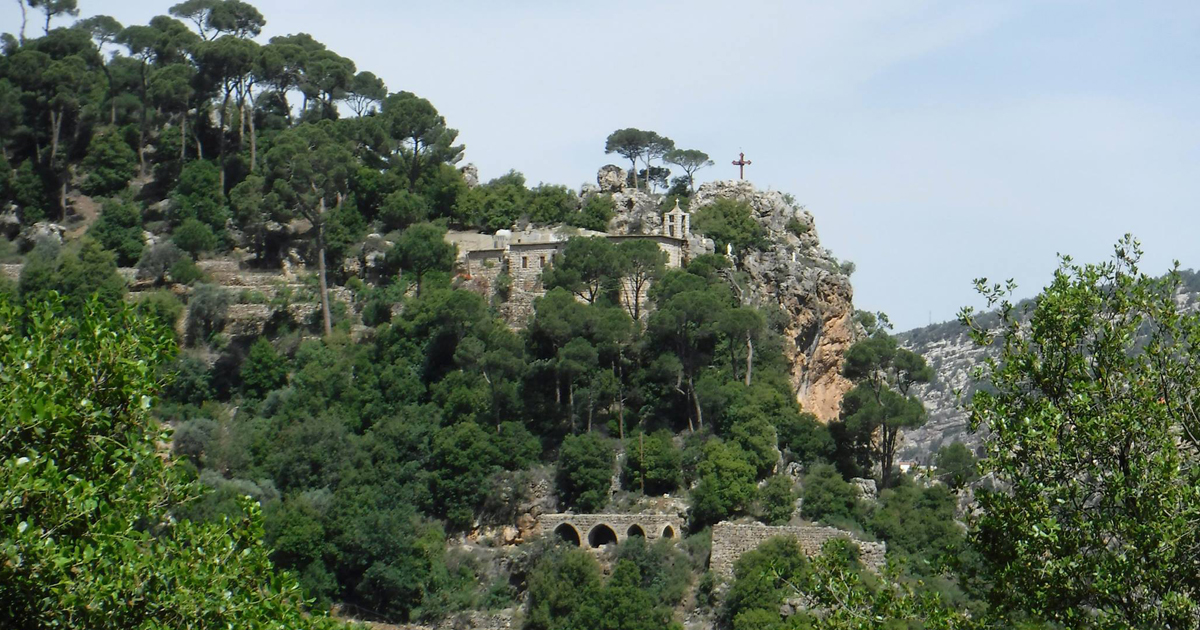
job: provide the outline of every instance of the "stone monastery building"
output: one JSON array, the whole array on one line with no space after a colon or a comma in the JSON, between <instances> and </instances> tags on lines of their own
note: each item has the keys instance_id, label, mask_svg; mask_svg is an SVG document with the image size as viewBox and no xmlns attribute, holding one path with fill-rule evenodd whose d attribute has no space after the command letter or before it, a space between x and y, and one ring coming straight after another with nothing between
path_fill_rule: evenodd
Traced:
<instances>
[{"instance_id":1,"label":"stone monastery building","mask_svg":"<svg viewBox=\"0 0 1200 630\"><path fill-rule=\"evenodd\" d=\"M509 324L522 325L532 313L532 301L546 293L541 283L541 274L560 252L570 238L580 236L605 237L614 242L641 239L653 240L667 256L666 267L679 268L691 258L693 236L690 229L690 214L680 208L677 201L675 207L662 215L661 224L655 233L618 234L567 227L532 229L516 232L501 230L494 235L451 231L446 236L446 240L456 245L458 250L457 273L466 282L465 286L487 297L497 296L500 310ZM645 296L632 296L632 291L625 285L621 300L639 299L644 301ZM512 284L507 288L501 286L501 277L506 274Z\"/></svg>"}]
</instances>

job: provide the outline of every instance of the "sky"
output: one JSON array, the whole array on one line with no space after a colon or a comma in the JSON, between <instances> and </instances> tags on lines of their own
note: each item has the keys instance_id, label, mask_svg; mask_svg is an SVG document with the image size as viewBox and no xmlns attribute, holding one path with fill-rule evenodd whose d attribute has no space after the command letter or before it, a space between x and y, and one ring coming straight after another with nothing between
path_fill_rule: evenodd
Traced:
<instances>
[{"instance_id":1,"label":"sky","mask_svg":"<svg viewBox=\"0 0 1200 630\"><path fill-rule=\"evenodd\" d=\"M1144 271L1163 272L1177 259L1186 268L1200 268L1200 2L894 0L812 1L545 1L255 0L268 22L261 38L304 31L383 79L391 91L408 90L429 99L456 130L485 181L516 168L530 181L576 186L594 180L599 166L623 161L602 151L607 134L621 127L650 129L711 155L717 166L699 172L699 180L736 178L739 151L752 161L745 174L758 188L788 191L814 215L821 242L842 260L854 261L855 307L889 314L898 331L953 318L962 305L980 305L972 279L1017 280L1017 297L1031 297L1049 282L1060 252L1085 262L1105 261L1122 234L1133 233L1145 247ZM82 17L104 12L132 25L166 12L173 0L79 0ZM9 0L0 4L0 31L19 28L18 5ZM42 27L31 15L29 33Z\"/></svg>"}]
</instances>

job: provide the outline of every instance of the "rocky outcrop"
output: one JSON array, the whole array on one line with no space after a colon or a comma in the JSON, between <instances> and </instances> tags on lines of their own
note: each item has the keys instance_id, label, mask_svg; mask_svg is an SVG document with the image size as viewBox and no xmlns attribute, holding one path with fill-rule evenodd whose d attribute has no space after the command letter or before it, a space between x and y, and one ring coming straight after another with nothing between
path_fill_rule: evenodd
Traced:
<instances>
[{"instance_id":1,"label":"rocky outcrop","mask_svg":"<svg viewBox=\"0 0 1200 630\"><path fill-rule=\"evenodd\" d=\"M597 183L601 192L620 192L626 187L626 174L624 170L618 166L610 164L600 168L597 175Z\"/></svg>"},{"instance_id":2,"label":"rocky outcrop","mask_svg":"<svg viewBox=\"0 0 1200 630\"><path fill-rule=\"evenodd\" d=\"M735 259L737 268L745 273L747 281L738 284L743 302L762 306L777 305L787 316L785 352L790 363L793 387L803 408L825 423L837 417L842 397L852 386L840 373L844 354L860 333L853 321L853 292L848 276L832 253L820 245L812 214L779 191L758 191L745 179L704 183L693 197L690 210L694 213L704 206L722 198L744 201L752 208L754 219L764 226L770 246L764 251L751 251Z\"/></svg>"}]
</instances>

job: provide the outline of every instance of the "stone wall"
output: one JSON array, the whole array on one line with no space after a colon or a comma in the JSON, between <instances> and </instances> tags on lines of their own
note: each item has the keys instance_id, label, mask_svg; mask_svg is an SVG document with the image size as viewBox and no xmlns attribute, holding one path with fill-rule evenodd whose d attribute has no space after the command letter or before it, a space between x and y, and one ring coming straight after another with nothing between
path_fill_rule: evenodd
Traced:
<instances>
[{"instance_id":1,"label":"stone wall","mask_svg":"<svg viewBox=\"0 0 1200 630\"><path fill-rule=\"evenodd\" d=\"M791 526L769 526L758 524L738 524L723 522L713 526L710 562L710 570L723 577L731 576L734 562L744 553L754 549L770 538L779 536L794 537L808 556L819 555L823 544L831 539L844 538L856 543L861 553L860 558L864 566L874 569L882 567L885 561L886 543L859 541L847 532L835 528L811 525Z\"/></svg>"},{"instance_id":2,"label":"stone wall","mask_svg":"<svg viewBox=\"0 0 1200 630\"><path fill-rule=\"evenodd\" d=\"M641 514L547 514L540 517L539 524L544 535L555 535L576 543L585 548L600 548L609 543L623 541L632 536L642 536L649 540L655 540L659 538L676 538L680 536L682 524L676 516L668 514L645 513Z\"/></svg>"}]
</instances>

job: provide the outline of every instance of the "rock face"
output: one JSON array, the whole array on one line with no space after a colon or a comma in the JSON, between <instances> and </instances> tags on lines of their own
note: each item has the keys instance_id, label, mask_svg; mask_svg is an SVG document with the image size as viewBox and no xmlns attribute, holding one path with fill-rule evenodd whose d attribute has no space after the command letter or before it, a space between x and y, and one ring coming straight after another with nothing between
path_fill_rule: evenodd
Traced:
<instances>
[{"instance_id":1,"label":"rock face","mask_svg":"<svg viewBox=\"0 0 1200 630\"><path fill-rule=\"evenodd\" d=\"M970 372L989 356L990 349L976 346L967 335L967 330L957 322L947 322L897 334L898 338L903 346L923 356L934 371L934 378L930 383L914 386L913 391L925 405L929 419L924 426L905 432L899 456L903 459L929 463L938 449L955 441L960 441L972 448L978 445L983 434L970 433L968 417L963 405L974 390Z\"/></svg>"},{"instance_id":2,"label":"rock face","mask_svg":"<svg viewBox=\"0 0 1200 630\"><path fill-rule=\"evenodd\" d=\"M750 182L743 179L705 183L695 194L690 209L693 214L706 205L723 198L744 201L753 209L753 216L765 229L770 245L767 251L751 251L734 262L748 277L742 301L750 304L779 306L787 316L785 352L791 365L792 385L803 408L825 423L838 417L842 397L852 384L840 374L844 354L858 337L859 331L853 320L852 288L848 276L832 253L820 245L812 214L778 191L757 191Z\"/></svg>"},{"instance_id":3,"label":"rock face","mask_svg":"<svg viewBox=\"0 0 1200 630\"><path fill-rule=\"evenodd\" d=\"M620 192L625 188L626 182L626 174L623 168L610 164L600 168L597 175L597 184L602 192Z\"/></svg>"}]
</instances>

